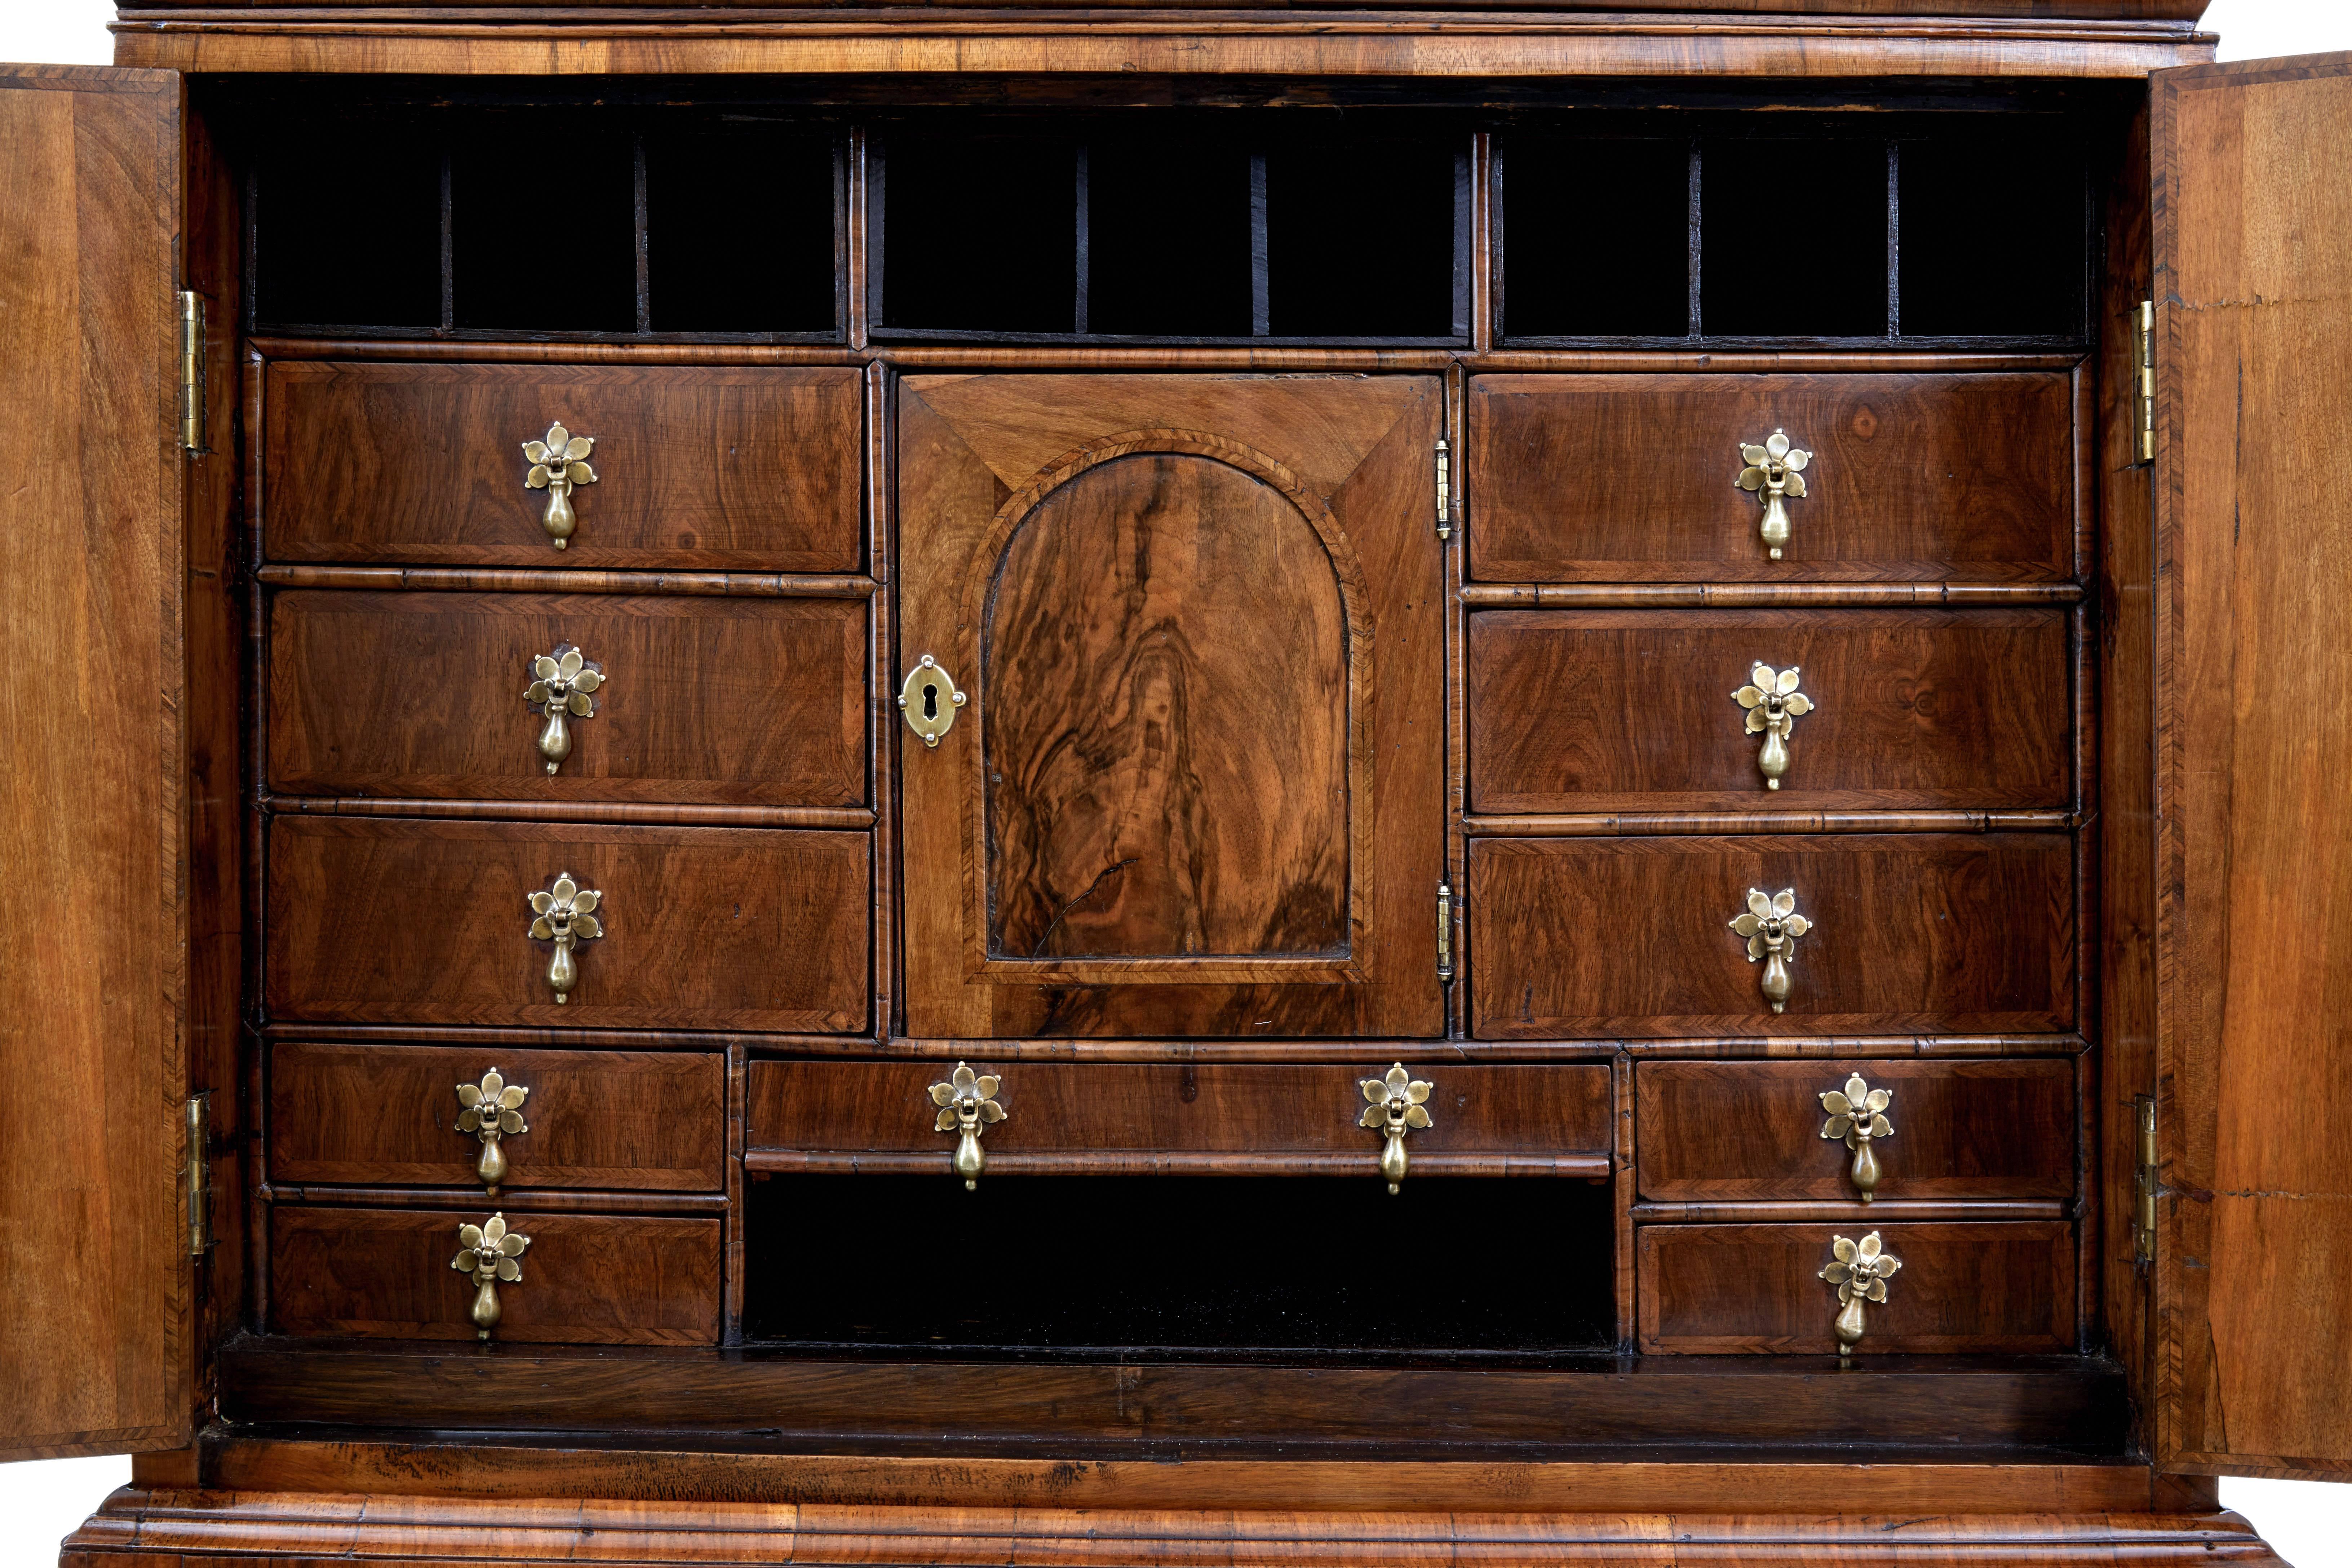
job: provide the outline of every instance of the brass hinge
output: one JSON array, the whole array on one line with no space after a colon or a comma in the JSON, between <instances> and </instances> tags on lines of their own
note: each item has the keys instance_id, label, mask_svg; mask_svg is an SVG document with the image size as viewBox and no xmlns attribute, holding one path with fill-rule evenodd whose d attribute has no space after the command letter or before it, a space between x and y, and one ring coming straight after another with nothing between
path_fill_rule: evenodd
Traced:
<instances>
[{"instance_id":1,"label":"brass hinge","mask_svg":"<svg viewBox=\"0 0 2352 1568\"><path fill-rule=\"evenodd\" d=\"M1453 526L1450 447L1446 439L1442 437L1437 439L1434 451L1436 507L1436 532L1441 541L1450 539Z\"/></svg>"},{"instance_id":2,"label":"brass hinge","mask_svg":"<svg viewBox=\"0 0 2352 1568\"><path fill-rule=\"evenodd\" d=\"M1436 892L1436 953L1438 979L1443 983L1450 983L1454 977L1453 938L1453 896L1450 885L1441 880Z\"/></svg>"},{"instance_id":3,"label":"brass hinge","mask_svg":"<svg viewBox=\"0 0 2352 1568\"><path fill-rule=\"evenodd\" d=\"M2159 1152L2158 1141L2156 1100L2148 1095L2134 1097L2138 1132L2134 1219L2134 1263L2149 1264L2155 1259L2159 1181Z\"/></svg>"},{"instance_id":4,"label":"brass hinge","mask_svg":"<svg viewBox=\"0 0 2352 1568\"><path fill-rule=\"evenodd\" d=\"M184 1180L189 1256L201 1258L213 1242L210 1216L211 1199L208 1156L210 1090L192 1095L185 1102L186 1146Z\"/></svg>"},{"instance_id":5,"label":"brass hinge","mask_svg":"<svg viewBox=\"0 0 2352 1568\"><path fill-rule=\"evenodd\" d=\"M181 445L189 452L205 452L206 427L205 395L205 310L203 297L193 290L179 291L181 401Z\"/></svg>"},{"instance_id":6,"label":"brass hinge","mask_svg":"<svg viewBox=\"0 0 2352 1568\"><path fill-rule=\"evenodd\" d=\"M2136 447L2138 462L2151 462L2156 457L2156 376L2153 350L2154 313L2153 301L2143 301L2137 306L2132 334L2133 348Z\"/></svg>"}]
</instances>

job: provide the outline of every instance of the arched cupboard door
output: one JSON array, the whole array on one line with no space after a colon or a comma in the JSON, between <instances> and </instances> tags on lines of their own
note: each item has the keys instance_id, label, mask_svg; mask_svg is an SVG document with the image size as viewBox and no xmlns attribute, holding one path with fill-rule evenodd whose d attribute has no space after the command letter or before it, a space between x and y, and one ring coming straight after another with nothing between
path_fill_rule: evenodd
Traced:
<instances>
[{"instance_id":1,"label":"arched cupboard door","mask_svg":"<svg viewBox=\"0 0 2352 1568\"><path fill-rule=\"evenodd\" d=\"M898 391L899 662L910 722L899 726L907 1033L920 1037L1069 1036L1437 1036L1444 1030L1433 912L1444 849L1443 547L1434 531L1434 449L1443 428L1444 384L1434 377L1180 375L908 376Z\"/></svg>"}]
</instances>

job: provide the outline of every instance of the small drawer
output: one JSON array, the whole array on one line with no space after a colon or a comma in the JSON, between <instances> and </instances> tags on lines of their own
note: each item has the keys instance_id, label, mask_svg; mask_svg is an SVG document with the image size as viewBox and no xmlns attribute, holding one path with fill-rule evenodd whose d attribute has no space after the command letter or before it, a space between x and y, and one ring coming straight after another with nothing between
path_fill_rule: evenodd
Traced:
<instances>
[{"instance_id":1,"label":"small drawer","mask_svg":"<svg viewBox=\"0 0 2352 1568\"><path fill-rule=\"evenodd\" d=\"M717 1343L719 1327L720 1221L713 1219L507 1212L487 1204L461 1210L403 1210L278 1205L270 1214L269 1315L274 1331L288 1334L472 1341L478 1337L475 1276L454 1268L463 1225L481 1226L496 1213L529 1241L518 1259L520 1280L496 1286L499 1312L491 1337L515 1342L698 1345Z\"/></svg>"},{"instance_id":2,"label":"small drawer","mask_svg":"<svg viewBox=\"0 0 2352 1568\"><path fill-rule=\"evenodd\" d=\"M866 605L860 601L303 591L276 594L268 616L268 766L271 789L294 794L526 800L842 806L866 802ZM576 651L595 684L566 710L563 689L540 696L535 660Z\"/></svg>"},{"instance_id":3,"label":"small drawer","mask_svg":"<svg viewBox=\"0 0 2352 1568\"><path fill-rule=\"evenodd\" d=\"M866 834L784 830L609 826L279 816L271 820L267 846L265 998L273 1017L290 1020L470 1025L838 1032L863 1028L869 1012L870 840ZM557 940L535 936L534 895L553 897L566 876L576 893L595 892L595 936L576 936L568 954ZM572 959L569 990L554 984L560 955Z\"/></svg>"},{"instance_id":4,"label":"small drawer","mask_svg":"<svg viewBox=\"0 0 2352 1568\"><path fill-rule=\"evenodd\" d=\"M1834 1325L1842 1308L1837 1288L1821 1275L1835 1259L1837 1237L1858 1245L1872 1233L1901 1266L1886 1281L1886 1300L1864 1303L1862 1353L2068 1353L2075 1349L2075 1260L2073 1227L2064 1222L1918 1223L1873 1226L1858 1222L1830 1225L1652 1225L1637 1229L1639 1349L1644 1353L1835 1353L1839 1347Z\"/></svg>"},{"instance_id":5,"label":"small drawer","mask_svg":"<svg viewBox=\"0 0 2352 1568\"><path fill-rule=\"evenodd\" d=\"M862 568L862 380L855 368L709 368L302 362L276 362L265 372L262 504L265 554L274 561L848 573ZM593 444L584 456L594 481L574 484L567 500L575 520L561 551L548 524L554 489L526 487L531 461L523 449L557 425Z\"/></svg>"},{"instance_id":6,"label":"small drawer","mask_svg":"<svg viewBox=\"0 0 2352 1568\"><path fill-rule=\"evenodd\" d=\"M1108 1064L973 1059L971 1071L996 1079L995 1103L1005 1114L980 1130L988 1170L1002 1173L1376 1174L1384 1148L1384 1130L1362 1125L1369 1102L1363 1085L1387 1077L1393 1058L1349 1065L1230 1064ZM1405 1056L1406 1083L1425 1083L1428 1123L1403 1134L1409 1171L1424 1175L1607 1175L1612 1142L1610 1070L1601 1064L1470 1066ZM769 1171L949 1172L959 1139L940 1128L933 1084L952 1084L956 1062L864 1063L761 1060L750 1066L746 1168Z\"/></svg>"},{"instance_id":7,"label":"small drawer","mask_svg":"<svg viewBox=\"0 0 2352 1568\"><path fill-rule=\"evenodd\" d=\"M1505 611L1471 616L1468 637L1471 809L1491 814L1786 809L2063 808L2071 804L2074 769L2066 611L2040 608L1969 610ZM1753 685L1758 664L1780 676L1769 695Z\"/></svg>"},{"instance_id":8,"label":"small drawer","mask_svg":"<svg viewBox=\"0 0 2352 1568\"><path fill-rule=\"evenodd\" d=\"M1643 1061L1634 1071L1638 1188L1644 1198L1661 1202L1851 1200L1862 1195L1854 1175L1859 1147L1823 1133L1831 1120L1821 1097L1825 1090L1843 1094L1853 1076L1890 1098L1884 1113L1892 1134L1868 1139L1876 1199L2070 1199L2075 1191L2076 1128L2074 1063L2049 1059L1949 1060L1699 1061Z\"/></svg>"},{"instance_id":9,"label":"small drawer","mask_svg":"<svg viewBox=\"0 0 2352 1568\"><path fill-rule=\"evenodd\" d=\"M1465 472L1472 574L1488 582L1565 582L1941 580L2049 582L2073 575L2075 507L2071 378L2065 372L1814 374L1498 375L1470 381ZM1799 475L1805 493L1784 500L1788 535L1776 560L1763 536L1763 492L1738 489L1747 445L1764 443L1778 430L1810 458Z\"/></svg>"},{"instance_id":10,"label":"small drawer","mask_svg":"<svg viewBox=\"0 0 2352 1568\"><path fill-rule=\"evenodd\" d=\"M2063 833L1473 840L1468 881L1473 1025L1479 1038L1642 1038L1897 1033L2039 1033L2074 1026L2074 844ZM1749 893L1790 894L1794 914L1809 922L1785 964L1785 1011L1774 1011L1768 990L1777 979L1766 942L1759 959L1734 921L1748 912Z\"/></svg>"},{"instance_id":11,"label":"small drawer","mask_svg":"<svg viewBox=\"0 0 2352 1568\"><path fill-rule=\"evenodd\" d=\"M724 1058L708 1053L518 1050L499 1047L373 1046L285 1042L271 1047L269 1066L269 1169L272 1184L460 1186L482 1184L484 1156L494 1142L504 1190L718 1191L722 1187L726 1117ZM460 1126L460 1084L478 1089L495 1069L509 1096L523 1091L515 1111L524 1129L487 1139Z\"/></svg>"}]
</instances>

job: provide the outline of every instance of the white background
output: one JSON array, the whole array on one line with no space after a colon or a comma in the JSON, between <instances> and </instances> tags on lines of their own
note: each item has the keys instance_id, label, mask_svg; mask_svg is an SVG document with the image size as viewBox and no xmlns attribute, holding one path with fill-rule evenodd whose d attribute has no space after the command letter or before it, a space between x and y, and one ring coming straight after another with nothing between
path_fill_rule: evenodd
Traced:
<instances>
[{"instance_id":1,"label":"white background","mask_svg":"<svg viewBox=\"0 0 2352 1568\"><path fill-rule=\"evenodd\" d=\"M129 1480L128 1459L102 1458L37 1462L0 1467L0 1568L54 1568L57 1542L79 1523L108 1490ZM2248 1516L2297 1568L2352 1568L2352 1484L2224 1479L2223 1503ZM2221 59L2352 49L2352 0L2211 0L2204 26L2221 35ZM112 58L105 24L112 16L112 0L0 0L0 60L106 64Z\"/></svg>"}]
</instances>

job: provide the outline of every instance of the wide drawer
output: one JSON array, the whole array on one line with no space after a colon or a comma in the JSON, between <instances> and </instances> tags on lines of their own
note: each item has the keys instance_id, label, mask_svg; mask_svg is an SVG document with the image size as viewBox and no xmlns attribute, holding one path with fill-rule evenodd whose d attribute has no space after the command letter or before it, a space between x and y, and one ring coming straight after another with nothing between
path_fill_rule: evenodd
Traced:
<instances>
[{"instance_id":1,"label":"wide drawer","mask_svg":"<svg viewBox=\"0 0 2352 1568\"><path fill-rule=\"evenodd\" d=\"M505 1213L509 1228L530 1238L519 1259L520 1279L497 1287L500 1311L493 1337L509 1342L633 1344L712 1344L719 1338L720 1223L718 1219ZM475 1340L478 1331L470 1315L478 1293L472 1274L453 1268L462 1224L480 1226L499 1211L488 1205L459 1210L395 1210L278 1205L270 1212L269 1316L273 1331L284 1334Z\"/></svg>"},{"instance_id":2,"label":"wide drawer","mask_svg":"<svg viewBox=\"0 0 2352 1568\"><path fill-rule=\"evenodd\" d=\"M1470 562L1475 577L1495 581L2063 580L2073 574L2075 498L2071 377L2064 372L1811 374L1489 375L1469 382L1467 466ZM1801 472L1805 495L1785 500L1790 533L1779 560L1767 552L1759 493L1738 488L1744 445L1763 443L1778 429L1811 458Z\"/></svg>"},{"instance_id":3,"label":"wide drawer","mask_svg":"<svg viewBox=\"0 0 2352 1568\"><path fill-rule=\"evenodd\" d=\"M1473 840L1469 859L1470 966L1474 1030L1479 1037L1640 1037L1885 1033L2035 1033L2071 1030L2075 1018L2074 842L2064 834L1916 835ZM1784 1012L1774 1012L1764 989L1773 972L1731 923L1748 911L1749 892L1786 892L1810 929L1794 942Z\"/></svg>"},{"instance_id":4,"label":"wide drawer","mask_svg":"<svg viewBox=\"0 0 2352 1568\"><path fill-rule=\"evenodd\" d=\"M1637 1229L1637 1306L1640 1350L1645 1353L1834 1353L1838 1348L1833 1324L1841 1308L1836 1287L1821 1278L1839 1236L1857 1244L1874 1232L1902 1267L1886 1281L1886 1301L1864 1304L1864 1353L2068 1353L2075 1349L2075 1258L2073 1227L2065 1222L2011 1221L1865 1225L1653 1225Z\"/></svg>"},{"instance_id":5,"label":"wide drawer","mask_svg":"<svg viewBox=\"0 0 2352 1568\"><path fill-rule=\"evenodd\" d=\"M482 1089L487 1073L498 1072L505 1092L524 1091L515 1110L524 1128L495 1138L505 1190L572 1189L716 1191L723 1187L726 1121L724 1058L713 1053L518 1050L499 1047L379 1046L282 1042L270 1048L268 1088L271 1183L457 1186L479 1183L486 1141L457 1125L466 1106L457 1086Z\"/></svg>"},{"instance_id":6,"label":"wide drawer","mask_svg":"<svg viewBox=\"0 0 2352 1568\"><path fill-rule=\"evenodd\" d=\"M811 572L856 571L862 564L862 383L857 370L277 362L266 369L261 500L266 555L274 560L571 567L658 567ZM551 491L527 488L526 442L541 440L554 424L594 444L585 457L595 480L576 485L568 500L577 521L562 551L545 525Z\"/></svg>"},{"instance_id":7,"label":"wide drawer","mask_svg":"<svg viewBox=\"0 0 2352 1568\"><path fill-rule=\"evenodd\" d=\"M972 1058L971 1070L997 1079L995 1101L1005 1115L982 1131L988 1168L996 1172L1374 1174L1385 1133L1360 1124L1369 1102L1363 1086L1400 1064L1430 1091L1423 1103L1430 1123L1404 1134L1410 1169L1427 1174L1563 1174L1599 1177L1609 1173L1612 1102L1609 1068L1599 1064L1469 1066L1408 1058L1343 1064L1080 1064ZM937 1127L940 1110L930 1086L950 1083L957 1064L758 1060L749 1069L746 1165L760 1169L947 1173L958 1137Z\"/></svg>"},{"instance_id":8,"label":"wide drawer","mask_svg":"<svg viewBox=\"0 0 2352 1568\"><path fill-rule=\"evenodd\" d=\"M269 824L264 993L271 1016L290 1020L805 1031L857 1030L868 1017L870 837L859 833L277 816ZM555 895L566 876L577 892L595 891L598 936L575 940L568 1003L550 980L560 945L534 936L534 894Z\"/></svg>"},{"instance_id":9,"label":"wide drawer","mask_svg":"<svg viewBox=\"0 0 2352 1568\"><path fill-rule=\"evenodd\" d=\"M275 595L269 611L268 759L270 788L286 793L405 797L843 806L866 801L866 609L863 601L590 595L292 591ZM551 738L545 706L564 707L562 691L531 702L535 660L574 650L599 679Z\"/></svg>"},{"instance_id":10,"label":"wide drawer","mask_svg":"<svg viewBox=\"0 0 2352 1568\"><path fill-rule=\"evenodd\" d=\"M1900 1199L2071 1198L2075 1191L2076 1127L2074 1063L2045 1059L1969 1060L1874 1059L1820 1061L1643 1061L1635 1069L1636 1160L1639 1192L1654 1201L1833 1200L1856 1198L1855 1158L1843 1126L1830 1138L1822 1092L1839 1092L1858 1074L1871 1091L1885 1090L1890 1135L1866 1139L1877 1168L1874 1197Z\"/></svg>"},{"instance_id":11,"label":"wide drawer","mask_svg":"<svg viewBox=\"0 0 2352 1568\"><path fill-rule=\"evenodd\" d=\"M2071 804L2073 775L2067 612L2042 608L1964 610L1505 611L1471 616L1468 640L1471 809L1489 814L1782 809L2059 808ZM1801 716L1735 695L1742 691L1804 705ZM1768 695L1753 685L1757 664L1781 677Z\"/></svg>"}]
</instances>

